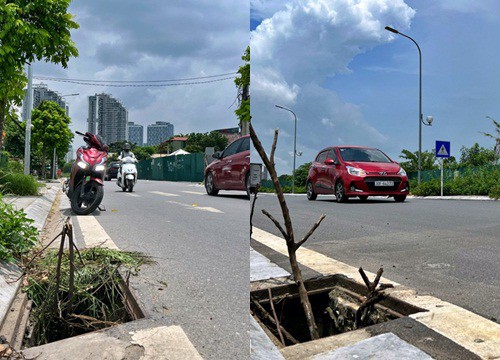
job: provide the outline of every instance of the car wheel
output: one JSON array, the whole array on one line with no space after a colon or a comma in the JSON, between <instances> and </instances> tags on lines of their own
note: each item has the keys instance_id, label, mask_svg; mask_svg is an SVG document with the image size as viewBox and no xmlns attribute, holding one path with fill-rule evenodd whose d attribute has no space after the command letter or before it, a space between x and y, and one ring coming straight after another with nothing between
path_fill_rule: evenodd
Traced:
<instances>
[{"instance_id":1,"label":"car wheel","mask_svg":"<svg viewBox=\"0 0 500 360\"><path fill-rule=\"evenodd\" d=\"M345 202L347 201L348 197L346 196L344 186L341 180L340 180L336 183L335 188L336 201L340 203Z\"/></svg>"},{"instance_id":2,"label":"car wheel","mask_svg":"<svg viewBox=\"0 0 500 360\"><path fill-rule=\"evenodd\" d=\"M214 179L213 173L210 172L206 175L205 180L205 188L208 195L216 196L218 193L220 191L215 188Z\"/></svg>"},{"instance_id":3,"label":"car wheel","mask_svg":"<svg viewBox=\"0 0 500 360\"><path fill-rule=\"evenodd\" d=\"M358 196L361 201L364 202L367 200L368 196L364 195L359 195L361 196Z\"/></svg>"},{"instance_id":4,"label":"car wheel","mask_svg":"<svg viewBox=\"0 0 500 360\"><path fill-rule=\"evenodd\" d=\"M405 195L396 195L395 197L394 195L394 200L397 202L404 202L407 196Z\"/></svg>"},{"instance_id":5,"label":"car wheel","mask_svg":"<svg viewBox=\"0 0 500 360\"><path fill-rule=\"evenodd\" d=\"M311 201L316 200L317 196L317 195L314 191L312 182L310 180L307 184L307 199Z\"/></svg>"}]
</instances>

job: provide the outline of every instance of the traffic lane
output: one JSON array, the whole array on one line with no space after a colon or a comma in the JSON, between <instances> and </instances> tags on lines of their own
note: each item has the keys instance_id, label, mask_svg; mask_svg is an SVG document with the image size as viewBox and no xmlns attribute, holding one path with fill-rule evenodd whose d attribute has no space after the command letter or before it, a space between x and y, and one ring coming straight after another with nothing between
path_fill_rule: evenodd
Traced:
<instances>
[{"instance_id":1,"label":"traffic lane","mask_svg":"<svg viewBox=\"0 0 500 360\"><path fill-rule=\"evenodd\" d=\"M286 196L288 206L293 210L290 214L294 223L300 225L299 234L305 234L310 229L306 226L315 222L322 213L326 215L323 225L327 223L336 227L335 238L339 240L367 235L382 234L386 233L389 227L390 231L413 232L418 233L423 229L464 231L473 234L479 233L488 236L495 236L500 225L500 203L492 201L474 201L410 199L403 203L396 203L391 199L369 199L365 202L355 199L350 200L346 203L338 203L330 196L320 197L315 201L308 201L304 195ZM276 196L260 194L256 206L259 210L256 214L256 221L268 221L266 217L261 214L261 209L267 209L273 213L282 214ZM320 225L318 234L325 228Z\"/></svg>"},{"instance_id":2,"label":"traffic lane","mask_svg":"<svg viewBox=\"0 0 500 360\"><path fill-rule=\"evenodd\" d=\"M204 196L181 192L193 189L191 185L154 182L139 182L135 198L125 193L108 191L105 196L106 212L100 212L96 218L120 249L143 252L153 256L158 265L143 267L140 277L131 279L144 303L148 304L148 312L152 317L180 325L203 357L209 359L244 358L248 356L249 339L247 334L248 312L249 255L248 250L248 200ZM212 207L224 213L199 210L198 207ZM180 195L176 196L164 196L150 191ZM161 285L163 281L169 285L165 288Z\"/></svg>"},{"instance_id":3,"label":"traffic lane","mask_svg":"<svg viewBox=\"0 0 500 360\"><path fill-rule=\"evenodd\" d=\"M384 276L425 293L429 293L466 308L485 317L499 319L500 313L500 281L498 275L500 268L498 261L500 225L496 215L499 208L497 202L451 201L412 199L406 203L401 204L388 200L380 200L364 203L353 201L346 204L339 204L329 200L310 202L299 196L287 196L287 202L289 206L297 239L303 236L322 213L327 213L326 218L304 246L353 266L361 266L375 273L382 265L385 270ZM261 196L257 202L258 210L253 218L255 226L279 236L279 232L266 216L261 214L260 209L265 208L277 218L281 218L279 204L274 196Z\"/></svg>"}]
</instances>

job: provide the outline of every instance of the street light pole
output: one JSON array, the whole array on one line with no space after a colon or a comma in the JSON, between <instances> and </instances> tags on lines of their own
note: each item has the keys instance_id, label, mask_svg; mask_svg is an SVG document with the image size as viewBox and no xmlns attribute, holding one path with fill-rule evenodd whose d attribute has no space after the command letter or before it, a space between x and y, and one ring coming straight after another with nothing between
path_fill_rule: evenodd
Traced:
<instances>
[{"instance_id":1,"label":"street light pole","mask_svg":"<svg viewBox=\"0 0 500 360\"><path fill-rule=\"evenodd\" d=\"M297 118L295 113L291 110L285 107L278 105L274 105L278 108L289 111L290 112L294 115L294 140L293 159L293 164L292 183L292 194L294 194L295 177L296 159L296 153L297 155L296 148L296 143L297 123Z\"/></svg>"},{"instance_id":2,"label":"street light pole","mask_svg":"<svg viewBox=\"0 0 500 360\"><path fill-rule=\"evenodd\" d=\"M31 114L33 107L33 99L32 80L33 76L32 71L32 65L28 63L28 76L27 99L27 109L26 116L25 143L24 166L24 174L29 175L30 173L30 166L31 158L30 160L31 142Z\"/></svg>"},{"instance_id":3,"label":"street light pole","mask_svg":"<svg viewBox=\"0 0 500 360\"><path fill-rule=\"evenodd\" d=\"M424 122L422 112L422 57L421 50L418 44L414 39L407 35L400 32L399 31L388 26L386 26L385 29L393 33L398 34L411 40L416 46L418 50L419 56L419 138L418 161L418 183L420 186L421 180L421 163L422 141L422 124L430 126L432 121L427 122L429 123Z\"/></svg>"}]
</instances>

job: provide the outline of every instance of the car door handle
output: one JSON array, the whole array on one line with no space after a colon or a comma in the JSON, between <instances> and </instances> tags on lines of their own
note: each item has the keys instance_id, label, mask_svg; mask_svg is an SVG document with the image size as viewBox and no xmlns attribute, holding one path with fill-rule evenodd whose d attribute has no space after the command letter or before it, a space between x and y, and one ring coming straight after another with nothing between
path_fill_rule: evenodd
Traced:
<instances>
[{"instance_id":1,"label":"car door handle","mask_svg":"<svg viewBox=\"0 0 500 360\"><path fill-rule=\"evenodd\" d=\"M250 159L250 155L244 157L247 159Z\"/></svg>"},{"instance_id":2,"label":"car door handle","mask_svg":"<svg viewBox=\"0 0 500 360\"><path fill-rule=\"evenodd\" d=\"M227 163L232 163L232 160L227 160Z\"/></svg>"}]
</instances>

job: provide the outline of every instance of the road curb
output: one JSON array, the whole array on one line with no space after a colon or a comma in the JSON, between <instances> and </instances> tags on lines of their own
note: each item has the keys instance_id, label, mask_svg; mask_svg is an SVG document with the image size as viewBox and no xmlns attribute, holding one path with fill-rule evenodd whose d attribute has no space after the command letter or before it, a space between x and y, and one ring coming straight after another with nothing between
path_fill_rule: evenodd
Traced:
<instances>
[{"instance_id":1,"label":"road curb","mask_svg":"<svg viewBox=\"0 0 500 360\"><path fill-rule=\"evenodd\" d=\"M21 284L21 280L14 281L22 275L22 270L14 264L8 264L0 263L0 327L3 323ZM24 211L27 217L34 220L33 226L39 231L41 232L47 219L57 195L61 187L60 184L56 184L52 183L50 187L47 191L29 205Z\"/></svg>"},{"instance_id":2,"label":"road curb","mask_svg":"<svg viewBox=\"0 0 500 360\"><path fill-rule=\"evenodd\" d=\"M411 195L407 197L409 198L407 199L415 199L436 200L446 200L479 201L497 201L500 199L496 199L490 198L486 196L419 196Z\"/></svg>"},{"instance_id":3,"label":"road curb","mask_svg":"<svg viewBox=\"0 0 500 360\"><path fill-rule=\"evenodd\" d=\"M431 329L473 353L484 359L496 359L500 357L500 325L465 309L432 296L419 295L417 291L406 287L383 277L380 282L393 284L394 288L386 291L390 296L428 311L415 313L409 316ZM324 275L342 274L358 283L363 284L357 268L331 258L312 250L302 247L297 250L297 260L301 264ZM252 238L277 252L287 256L288 252L285 241L281 238L254 227ZM366 272L369 278L375 277L373 273Z\"/></svg>"}]
</instances>

